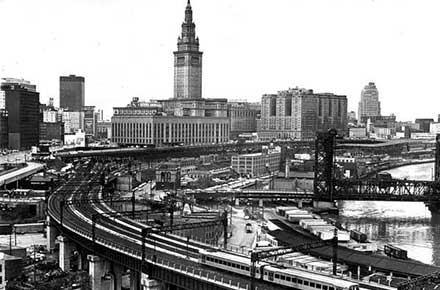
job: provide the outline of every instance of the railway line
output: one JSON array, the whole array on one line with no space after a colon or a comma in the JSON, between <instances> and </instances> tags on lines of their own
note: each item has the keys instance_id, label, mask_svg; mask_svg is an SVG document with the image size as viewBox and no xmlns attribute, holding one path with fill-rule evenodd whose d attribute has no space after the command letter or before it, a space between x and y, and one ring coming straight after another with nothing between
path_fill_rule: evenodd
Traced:
<instances>
[{"instance_id":1,"label":"railway line","mask_svg":"<svg viewBox=\"0 0 440 290\"><path fill-rule=\"evenodd\" d=\"M157 232L153 232L144 237L142 235L143 230L152 228L148 225L134 220L119 214L116 210L104 202L102 198L103 194L99 179L100 173L104 172L105 166L101 163L81 165L76 174L69 180L58 188L48 201L48 211L51 218L56 221L62 233L72 232L84 238L83 244L91 252L102 256L103 247L137 260L139 265L130 270L148 272L155 267L162 267L191 276L209 281L224 289L250 289L249 271L237 271L226 264L232 262L222 261L216 258L216 263L206 264L202 258L208 253L215 253L220 256L235 256L237 260L249 259L249 256L223 252L219 248L193 241L176 235ZM278 281L276 273L273 279L269 274L261 277L254 282L257 290L292 289L288 282ZM333 279L336 286L343 279L322 275L324 281ZM358 284L351 283L350 290L359 289ZM310 275L320 276L320 275L301 270L296 271L303 271L305 276ZM145 242L145 252L142 254L142 241L143 237ZM293 281L292 271L287 276ZM305 288L301 285L300 289L309 290L317 290ZM269 267L268 271L277 269ZM317 282L311 285L322 285ZM143 263L141 257L145 257Z\"/></svg>"},{"instance_id":2,"label":"railway line","mask_svg":"<svg viewBox=\"0 0 440 290\"><path fill-rule=\"evenodd\" d=\"M93 168L85 167L72 179L58 189L49 199L48 204L49 214L58 224L63 233L63 227L77 232L88 240L90 250L95 248L92 238L92 215L99 213L103 214L112 210L103 203L83 203L79 205L71 204L61 209L61 200L74 200L78 201L99 197L100 191L98 173L90 177L87 173ZM159 263L163 265L168 264L178 264L180 269L183 268L188 272L208 280L220 282L230 281L231 289L246 289L248 282L248 278L226 272L220 272L209 267L200 265L198 261L200 251L212 248L193 241L186 243L186 239L178 236L166 234L153 234L146 239L145 257L149 264ZM97 244L102 244L106 241L117 249L126 249L128 255L141 260L142 239L141 230L147 225L142 225L127 218L115 218L103 217L96 221L95 235ZM274 290L284 288L265 282L258 282L258 289Z\"/></svg>"}]
</instances>

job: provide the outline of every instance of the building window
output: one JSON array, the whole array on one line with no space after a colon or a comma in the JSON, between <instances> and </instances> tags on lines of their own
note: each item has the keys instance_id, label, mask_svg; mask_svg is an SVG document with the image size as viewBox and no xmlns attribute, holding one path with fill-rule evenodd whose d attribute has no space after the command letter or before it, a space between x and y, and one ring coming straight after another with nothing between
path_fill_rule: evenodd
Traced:
<instances>
[{"instance_id":1,"label":"building window","mask_svg":"<svg viewBox=\"0 0 440 290\"><path fill-rule=\"evenodd\" d=\"M196 65L200 64L199 63L199 57L195 56L194 55L191 59L191 64Z\"/></svg>"},{"instance_id":2,"label":"building window","mask_svg":"<svg viewBox=\"0 0 440 290\"><path fill-rule=\"evenodd\" d=\"M328 108L329 112L329 116L331 117L333 112L332 111L333 107L332 109L332 99L329 99L329 107Z\"/></svg>"},{"instance_id":3,"label":"building window","mask_svg":"<svg viewBox=\"0 0 440 290\"><path fill-rule=\"evenodd\" d=\"M319 100L319 103L318 106L319 104L318 111L319 116L322 116L322 99L321 98L317 99Z\"/></svg>"},{"instance_id":4,"label":"building window","mask_svg":"<svg viewBox=\"0 0 440 290\"><path fill-rule=\"evenodd\" d=\"M270 98L270 116L276 116L276 99L277 98L274 97Z\"/></svg>"},{"instance_id":5,"label":"building window","mask_svg":"<svg viewBox=\"0 0 440 290\"><path fill-rule=\"evenodd\" d=\"M341 117L341 110L342 112L341 105L341 100L338 100L338 117Z\"/></svg>"},{"instance_id":6,"label":"building window","mask_svg":"<svg viewBox=\"0 0 440 290\"><path fill-rule=\"evenodd\" d=\"M285 116L291 116L292 114L291 115L292 109L292 99L290 98L286 98L285 101Z\"/></svg>"}]
</instances>

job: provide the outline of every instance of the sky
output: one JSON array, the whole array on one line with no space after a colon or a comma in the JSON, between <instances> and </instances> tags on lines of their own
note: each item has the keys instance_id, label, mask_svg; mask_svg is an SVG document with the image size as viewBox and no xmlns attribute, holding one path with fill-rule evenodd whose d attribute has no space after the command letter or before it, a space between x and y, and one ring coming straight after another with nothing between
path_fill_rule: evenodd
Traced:
<instances>
[{"instance_id":1,"label":"sky","mask_svg":"<svg viewBox=\"0 0 440 290\"><path fill-rule=\"evenodd\" d=\"M412 120L423 117L437 118L440 111L439 85L440 69L440 0L270 0L192 0L193 16L203 55L203 98L221 97L259 102L262 95L298 86L320 92L329 92L348 96L348 110L357 111L361 90L369 82L376 82L383 114L395 114L398 120ZM176 49L187 0L0 0L0 77L24 78L36 84L40 93L40 102L47 103L51 96L59 105L59 76L73 74L85 76L86 105L93 105L104 110L105 117L110 118L113 106L126 106L134 96L142 100L171 98L173 94L173 53Z\"/></svg>"}]
</instances>

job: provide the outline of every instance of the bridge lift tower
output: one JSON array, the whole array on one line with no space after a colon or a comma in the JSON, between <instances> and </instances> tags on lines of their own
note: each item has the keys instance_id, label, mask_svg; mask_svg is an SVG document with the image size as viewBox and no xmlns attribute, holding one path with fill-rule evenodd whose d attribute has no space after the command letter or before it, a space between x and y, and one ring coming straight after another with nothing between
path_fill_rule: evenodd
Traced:
<instances>
[{"instance_id":1,"label":"bridge lift tower","mask_svg":"<svg viewBox=\"0 0 440 290\"><path fill-rule=\"evenodd\" d=\"M333 201L334 197L337 193L335 189L337 185L344 186L335 179L335 165L334 163L337 131L331 128L328 132L318 132L315 142L315 157L314 180L314 192L316 199L323 201ZM430 186L435 193L439 192L440 188L440 134L437 134L436 139L434 175L434 182L425 182L432 184ZM434 206L440 208L440 204L431 203ZM349 185L351 183L346 181L345 185Z\"/></svg>"},{"instance_id":2,"label":"bridge lift tower","mask_svg":"<svg viewBox=\"0 0 440 290\"><path fill-rule=\"evenodd\" d=\"M315 157L314 180L314 192L315 196L321 200L329 201L333 201L334 185L334 160L336 140L337 131L334 129L332 129L327 132L318 132L315 142Z\"/></svg>"}]
</instances>

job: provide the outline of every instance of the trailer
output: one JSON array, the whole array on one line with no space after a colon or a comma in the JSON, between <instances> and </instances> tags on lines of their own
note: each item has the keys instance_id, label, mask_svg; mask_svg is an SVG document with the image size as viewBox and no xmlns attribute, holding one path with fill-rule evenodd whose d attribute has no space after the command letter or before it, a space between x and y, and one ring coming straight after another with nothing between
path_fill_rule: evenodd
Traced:
<instances>
[{"instance_id":1,"label":"trailer","mask_svg":"<svg viewBox=\"0 0 440 290\"><path fill-rule=\"evenodd\" d=\"M312 233L314 233L320 231L334 231L335 227L331 225L327 224L325 225L311 225L307 226L307 230Z\"/></svg>"},{"instance_id":2,"label":"trailer","mask_svg":"<svg viewBox=\"0 0 440 290\"><path fill-rule=\"evenodd\" d=\"M281 207L276 207L276 213L281 216L285 216L286 211L293 210L297 210L298 208L294 206L279 206Z\"/></svg>"},{"instance_id":3,"label":"trailer","mask_svg":"<svg viewBox=\"0 0 440 290\"><path fill-rule=\"evenodd\" d=\"M318 230L316 235L322 240L329 240L333 239L334 235L334 229L332 230ZM337 237L339 242L347 242L350 240L350 236L348 232L346 231L342 231L338 230L337 233Z\"/></svg>"},{"instance_id":4,"label":"trailer","mask_svg":"<svg viewBox=\"0 0 440 290\"><path fill-rule=\"evenodd\" d=\"M298 223L302 220L307 219L312 219L313 217L312 215L308 214L291 214L287 216L287 220L290 222L294 223Z\"/></svg>"},{"instance_id":5,"label":"trailer","mask_svg":"<svg viewBox=\"0 0 440 290\"><path fill-rule=\"evenodd\" d=\"M284 215L287 219L288 215L298 214L307 215L305 214L309 214L311 213L306 210L294 209L290 210L286 210Z\"/></svg>"},{"instance_id":6,"label":"trailer","mask_svg":"<svg viewBox=\"0 0 440 290\"><path fill-rule=\"evenodd\" d=\"M313 219L304 219L299 222L300 226L304 228L308 227L307 226L307 225L316 224L328 224L322 219L317 219L311 218Z\"/></svg>"}]
</instances>

